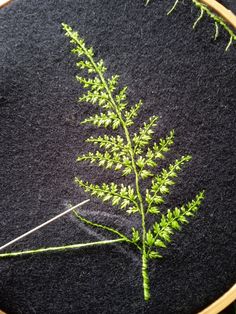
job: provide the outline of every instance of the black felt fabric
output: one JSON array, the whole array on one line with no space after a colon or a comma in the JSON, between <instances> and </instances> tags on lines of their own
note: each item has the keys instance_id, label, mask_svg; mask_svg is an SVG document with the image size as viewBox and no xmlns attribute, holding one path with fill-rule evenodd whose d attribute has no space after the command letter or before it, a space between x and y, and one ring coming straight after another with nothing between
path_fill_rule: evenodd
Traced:
<instances>
[{"instance_id":1,"label":"black felt fabric","mask_svg":"<svg viewBox=\"0 0 236 314\"><path fill-rule=\"evenodd\" d=\"M183 154L191 154L194 158L181 174L168 202L171 207L191 199L201 189L206 189L206 199L196 218L179 233L174 236L174 241L164 253L164 259L150 263L151 290L152 298L148 304L143 301L140 258L129 246L119 244L68 252L0 260L0 308L12 314L25 313L149 313L182 314L197 313L225 292L235 281L235 249L233 240L235 228L235 105L236 98L235 83L236 79L235 64L236 51L233 47L225 54L228 35L222 30L217 41L213 40L214 27L208 18L204 18L194 32L191 27L198 12L186 0L169 18L165 15L173 1L153 1L145 8L143 1L119 0L94 0L68 1L18 0L0 11L1 42L0 51L0 120L1 134L0 171L1 179L0 246L64 210L68 202L75 204L87 198L86 194L73 183L73 178L78 175L93 182L111 181L122 182L120 175L84 164L77 164L75 160L77 155L88 150L85 137L102 133L94 127L80 126L79 122L94 111L91 107L75 102L83 91L74 78L76 74L75 59L69 52L69 44L60 27L62 20L78 30L88 44L94 46L98 56L103 58L108 68L108 74L120 74L122 84L129 86L129 99L132 104L142 98L145 104L137 121L139 124L153 114L161 116L155 136L163 136L174 127L177 141L168 157L168 163ZM12 251L113 238L109 235L82 225L71 214L9 248ZM99 222L120 228L122 232L128 232L136 219L102 204L93 198L90 204L81 208L81 213Z\"/></svg>"}]
</instances>

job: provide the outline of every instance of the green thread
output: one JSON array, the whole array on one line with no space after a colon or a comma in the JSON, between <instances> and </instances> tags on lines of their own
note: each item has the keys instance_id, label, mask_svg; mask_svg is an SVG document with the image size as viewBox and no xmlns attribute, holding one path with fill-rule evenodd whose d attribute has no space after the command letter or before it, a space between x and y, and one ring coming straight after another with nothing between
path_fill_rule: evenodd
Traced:
<instances>
[{"instance_id":1,"label":"green thread","mask_svg":"<svg viewBox=\"0 0 236 314\"><path fill-rule=\"evenodd\" d=\"M26 255L31 255L41 253L52 252L65 251L75 249L88 247L93 246L104 245L111 244L119 242L122 242L127 241L123 238L118 238L120 239L108 240L101 241L86 243L78 244L74 244L56 247L52 247L36 249L23 251L14 252L6 253L2 253L0 254L0 258L14 257Z\"/></svg>"},{"instance_id":2,"label":"green thread","mask_svg":"<svg viewBox=\"0 0 236 314\"><path fill-rule=\"evenodd\" d=\"M177 5L179 2L179 0L176 0L174 4L171 9L167 12L167 15L169 15L174 11L177 6Z\"/></svg>"},{"instance_id":3,"label":"green thread","mask_svg":"<svg viewBox=\"0 0 236 314\"><path fill-rule=\"evenodd\" d=\"M229 47L232 45L233 41L233 39L236 40L232 37L234 36L231 36L227 45L225 49L225 51L228 51Z\"/></svg>"},{"instance_id":4,"label":"green thread","mask_svg":"<svg viewBox=\"0 0 236 314\"><path fill-rule=\"evenodd\" d=\"M200 20L201 20L204 14L204 12L202 8L200 10L200 14L198 18L196 20L193 25L193 29L195 29L195 28Z\"/></svg>"},{"instance_id":5,"label":"green thread","mask_svg":"<svg viewBox=\"0 0 236 314\"><path fill-rule=\"evenodd\" d=\"M142 270L143 286L144 296L144 300L147 301L149 300L151 296L150 293L150 282L148 274L148 268L147 257L146 253L142 255Z\"/></svg>"},{"instance_id":6,"label":"green thread","mask_svg":"<svg viewBox=\"0 0 236 314\"><path fill-rule=\"evenodd\" d=\"M214 40L216 40L218 38L219 34L219 30L218 23L217 22L213 23L215 24L215 31Z\"/></svg>"},{"instance_id":7,"label":"green thread","mask_svg":"<svg viewBox=\"0 0 236 314\"><path fill-rule=\"evenodd\" d=\"M200 10L202 10L211 18L217 23L221 25L226 31L230 35L230 39L228 44L225 50L227 51L232 44L234 40L235 42L236 40L236 35L233 30L229 27L223 19L217 15L211 12L209 8L205 5L204 5L196 0L192 0L193 4L198 8L200 8ZM218 32L214 33L218 35Z\"/></svg>"},{"instance_id":8,"label":"green thread","mask_svg":"<svg viewBox=\"0 0 236 314\"><path fill-rule=\"evenodd\" d=\"M95 223L87 219L82 216L78 212L74 210L74 215L80 220L86 224L90 225L94 227L100 228L107 231L111 232L117 235L121 238L122 238L127 242L133 244L140 250L141 250L140 246L137 245L137 243L135 243L125 235L118 231L112 228L101 224Z\"/></svg>"},{"instance_id":9,"label":"green thread","mask_svg":"<svg viewBox=\"0 0 236 314\"><path fill-rule=\"evenodd\" d=\"M214 22L215 24L215 31L214 40L216 40L219 34L218 24L219 25L221 25L230 36L229 42L228 43L224 51L228 51L229 47L233 44L234 41L236 41L236 35L232 29L228 26L224 19L214 13L204 4L196 0L191 0L194 6L195 5L199 10L200 8L200 15L194 23L193 25L193 29L195 28L198 23L202 18L205 12ZM167 13L167 15L170 15L176 8L180 0L176 0L171 8ZM147 0L145 5L149 4L149 0Z\"/></svg>"}]
</instances>

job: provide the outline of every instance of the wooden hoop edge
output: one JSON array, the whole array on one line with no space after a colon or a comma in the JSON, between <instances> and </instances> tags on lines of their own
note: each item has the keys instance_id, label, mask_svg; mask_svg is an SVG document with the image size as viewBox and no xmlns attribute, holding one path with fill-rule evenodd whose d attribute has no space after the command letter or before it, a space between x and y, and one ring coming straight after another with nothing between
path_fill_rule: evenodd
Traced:
<instances>
[{"instance_id":1,"label":"wooden hoop edge","mask_svg":"<svg viewBox=\"0 0 236 314\"><path fill-rule=\"evenodd\" d=\"M206 5L216 12L218 15L222 17L225 21L231 25L236 29L236 15L231 11L217 1L215 0L198 0L202 3Z\"/></svg>"},{"instance_id":2,"label":"wooden hoop edge","mask_svg":"<svg viewBox=\"0 0 236 314\"><path fill-rule=\"evenodd\" d=\"M12 0L0 0L0 9L9 4ZM1 314L1 311L0 313Z\"/></svg>"},{"instance_id":3,"label":"wooden hoop edge","mask_svg":"<svg viewBox=\"0 0 236 314\"><path fill-rule=\"evenodd\" d=\"M197 314L217 314L219 313L236 300L236 284L234 284L229 290L214 302L202 311Z\"/></svg>"},{"instance_id":4,"label":"wooden hoop edge","mask_svg":"<svg viewBox=\"0 0 236 314\"><path fill-rule=\"evenodd\" d=\"M236 284L228 290L224 295L219 298L209 306L207 308L197 314L216 314L223 310L224 309L229 305L236 300ZM214 0L200 0L200 1L212 9L236 29L236 15L231 11L218 2ZM0 1L0 8L2 8L10 3L13 0L8 0L4 1ZM0 310L0 314L1 314L5 313Z\"/></svg>"},{"instance_id":5,"label":"wooden hoop edge","mask_svg":"<svg viewBox=\"0 0 236 314\"><path fill-rule=\"evenodd\" d=\"M228 9L217 1L218 0L198 0L202 3L206 5L212 9L219 15L228 23L234 27L236 30L236 16L232 11ZM0 8L2 8L10 3L13 0L0 0Z\"/></svg>"}]
</instances>

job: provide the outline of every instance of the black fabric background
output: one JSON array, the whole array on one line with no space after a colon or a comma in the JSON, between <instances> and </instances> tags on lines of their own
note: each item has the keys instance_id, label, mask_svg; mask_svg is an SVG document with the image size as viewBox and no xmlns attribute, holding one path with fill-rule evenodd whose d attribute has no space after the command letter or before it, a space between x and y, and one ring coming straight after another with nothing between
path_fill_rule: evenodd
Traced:
<instances>
[{"instance_id":1,"label":"black fabric background","mask_svg":"<svg viewBox=\"0 0 236 314\"><path fill-rule=\"evenodd\" d=\"M80 121L93 111L91 107L75 102L82 90L75 80L75 58L70 54L68 41L64 36L59 25L63 20L78 30L88 44L94 46L98 56L103 58L108 68L108 74L120 74L122 84L129 86L129 98L131 105L141 98L146 102L137 121L139 124L154 113L160 116L156 137L163 136L174 127L177 141L168 157L168 162L184 154L191 154L193 159L181 174L168 202L171 207L191 199L201 189L206 189L206 199L196 218L179 233L174 236L174 240L164 253L164 258L150 264L152 300L147 304L143 301L139 256L128 246L120 245L92 248L69 252L0 260L0 307L9 313L147 313L184 314L195 313L207 306L227 290L235 281L235 249L233 239L235 212L235 82L236 78L235 65L236 50L234 46L225 54L228 35L222 30L218 41L213 40L214 27L208 18L204 18L193 32L192 25L199 12L186 1L169 17L165 15L173 1L152 1L146 8L142 0L136 1L127 0L33 1L18 0L0 11L1 42L0 51L0 123L1 133L0 172L1 180L0 245L65 210L67 202L75 204L86 198L86 194L73 184L73 178L78 175L93 182L101 182L105 180L121 182L120 176L85 164L76 164L75 160L78 153L88 151L88 144L83 139L102 132L92 127L79 125ZM9 248L10 251L98 240L112 237L108 234L82 225L71 214ZM137 218L127 216L121 212L92 199L89 205L80 209L81 213L96 221L116 227L127 233ZM232 10L236 4L231 3Z\"/></svg>"}]
</instances>

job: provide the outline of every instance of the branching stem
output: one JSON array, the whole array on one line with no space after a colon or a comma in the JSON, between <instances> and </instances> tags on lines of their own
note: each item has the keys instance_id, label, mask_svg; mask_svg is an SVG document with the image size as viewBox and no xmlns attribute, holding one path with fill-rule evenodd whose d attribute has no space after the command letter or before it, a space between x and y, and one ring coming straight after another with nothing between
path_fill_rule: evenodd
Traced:
<instances>
[{"instance_id":1,"label":"branching stem","mask_svg":"<svg viewBox=\"0 0 236 314\"><path fill-rule=\"evenodd\" d=\"M133 244L140 250L141 250L140 246L139 245L135 243L131 240L125 235L118 231L112 228L101 224L95 223L87 219L82 216L76 211L74 211L75 216L84 223L85 223L94 227L96 227L100 228L104 230L106 230L113 233L117 235L121 238L122 238L127 242Z\"/></svg>"},{"instance_id":2,"label":"branching stem","mask_svg":"<svg viewBox=\"0 0 236 314\"><path fill-rule=\"evenodd\" d=\"M135 175L135 182L136 190L139 202L139 210L141 215L142 223L142 272L143 282L144 294L144 298L147 302L150 298L150 286L149 281L147 260L148 260L147 256L146 247L146 229L145 214L142 197L140 190L139 181L139 177L137 169L135 162L135 155L134 150L128 129L123 118L119 109L114 99L107 83L102 73L87 50L85 46L81 46L79 41L72 35L72 37L81 48L82 49L94 68L104 86L113 108L119 118L121 122L121 125L124 131L129 149L132 165L133 170Z\"/></svg>"}]
</instances>

